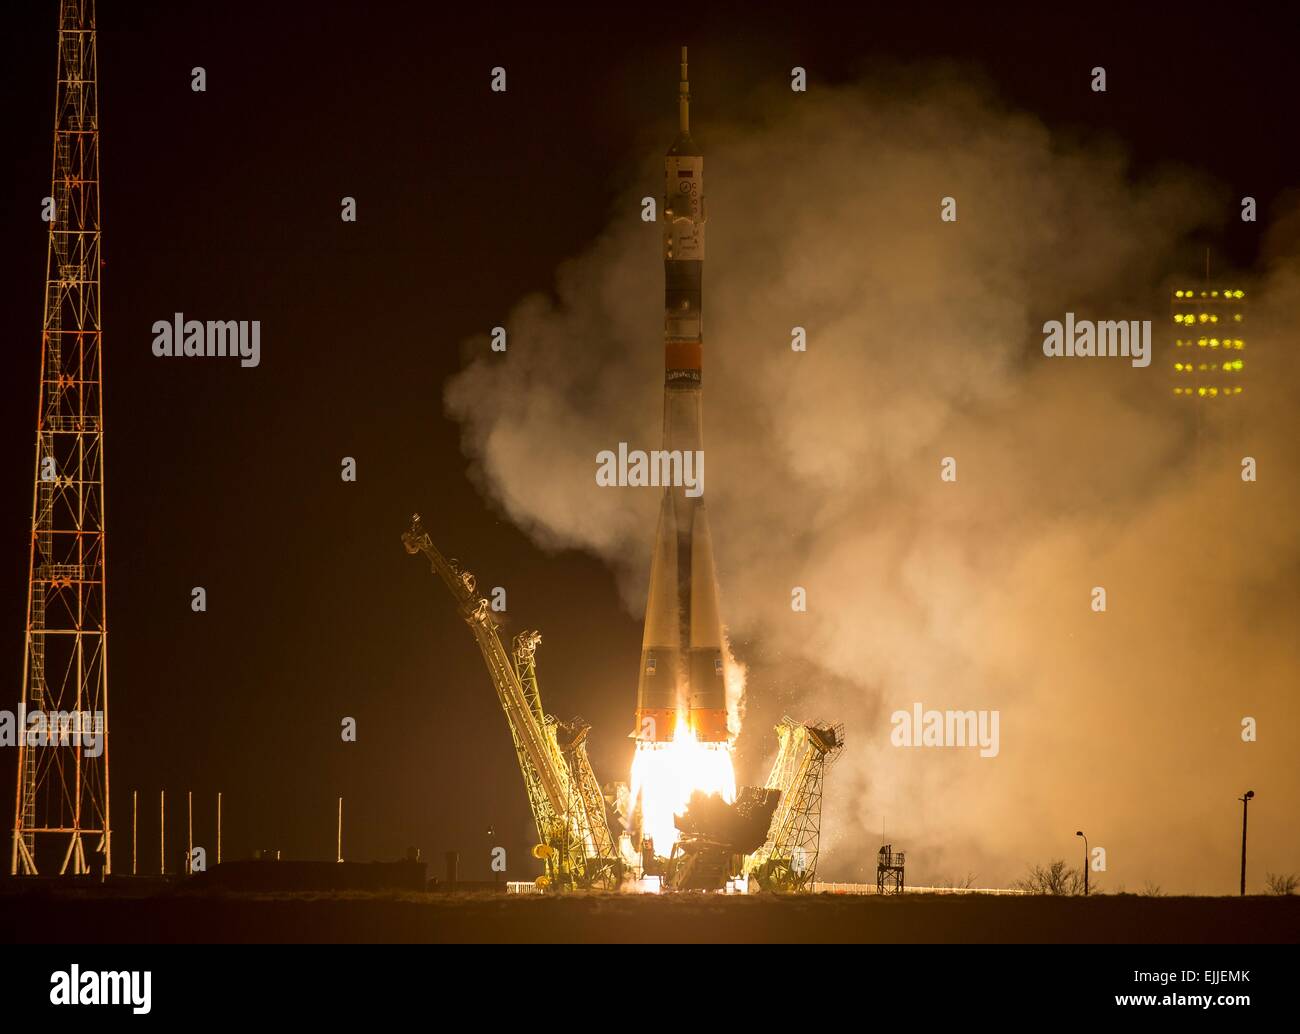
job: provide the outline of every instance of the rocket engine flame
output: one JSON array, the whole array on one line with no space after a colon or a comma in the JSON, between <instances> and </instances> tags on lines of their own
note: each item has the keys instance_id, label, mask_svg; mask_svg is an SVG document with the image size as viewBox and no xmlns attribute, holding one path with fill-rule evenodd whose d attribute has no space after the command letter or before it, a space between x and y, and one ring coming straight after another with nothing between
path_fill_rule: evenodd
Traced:
<instances>
[{"instance_id":1,"label":"rocket engine flame","mask_svg":"<svg viewBox=\"0 0 1300 1034\"><path fill-rule=\"evenodd\" d=\"M642 837L652 838L656 855L667 857L679 837L674 817L684 814L693 793L720 794L727 803L735 803L736 785L731 746L728 742L701 742L683 714L677 722L674 738L670 741L639 741L632 765L630 798L634 807L640 807Z\"/></svg>"}]
</instances>

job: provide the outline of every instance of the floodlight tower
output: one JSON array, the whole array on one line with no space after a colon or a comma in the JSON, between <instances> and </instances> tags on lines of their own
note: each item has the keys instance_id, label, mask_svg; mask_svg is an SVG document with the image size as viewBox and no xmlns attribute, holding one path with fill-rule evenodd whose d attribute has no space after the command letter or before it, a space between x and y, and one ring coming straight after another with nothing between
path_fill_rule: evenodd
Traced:
<instances>
[{"instance_id":1,"label":"floodlight tower","mask_svg":"<svg viewBox=\"0 0 1300 1034\"><path fill-rule=\"evenodd\" d=\"M1198 288L1188 284L1171 291L1170 308L1175 328L1168 373L1172 374L1172 396L1191 409L1191 463L1198 477L1204 473L1204 454L1211 428L1221 434L1241 426L1243 401L1240 397L1246 388L1247 310L1246 292L1239 287L1218 285L1210 279L1210 261L1207 249L1205 283Z\"/></svg>"},{"instance_id":2,"label":"floodlight tower","mask_svg":"<svg viewBox=\"0 0 1300 1034\"><path fill-rule=\"evenodd\" d=\"M35 463L21 707L31 718L20 731L11 864L13 874L112 872L109 777L100 278L100 196L95 0L60 0L52 179L46 210L49 224Z\"/></svg>"},{"instance_id":3,"label":"floodlight tower","mask_svg":"<svg viewBox=\"0 0 1300 1034\"><path fill-rule=\"evenodd\" d=\"M1175 327L1173 362L1173 394L1177 397L1209 402L1234 399L1244 391L1244 323L1246 315L1246 292L1238 288L1205 287L1198 290L1190 287L1176 289L1171 298L1171 311Z\"/></svg>"}]
</instances>

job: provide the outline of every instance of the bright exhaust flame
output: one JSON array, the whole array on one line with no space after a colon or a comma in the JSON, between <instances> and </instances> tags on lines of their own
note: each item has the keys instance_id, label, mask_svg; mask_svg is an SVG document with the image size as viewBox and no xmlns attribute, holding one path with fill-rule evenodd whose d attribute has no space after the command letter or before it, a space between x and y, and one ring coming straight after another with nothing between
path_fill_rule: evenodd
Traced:
<instances>
[{"instance_id":1,"label":"bright exhaust flame","mask_svg":"<svg viewBox=\"0 0 1300 1034\"><path fill-rule=\"evenodd\" d=\"M683 715L677 722L674 740L670 742L638 742L631 772L631 802L641 804L641 835L652 838L656 856L667 857L680 836L673 818L685 812L692 793L719 794L730 804L736 799L735 777L730 743L700 743Z\"/></svg>"}]
</instances>

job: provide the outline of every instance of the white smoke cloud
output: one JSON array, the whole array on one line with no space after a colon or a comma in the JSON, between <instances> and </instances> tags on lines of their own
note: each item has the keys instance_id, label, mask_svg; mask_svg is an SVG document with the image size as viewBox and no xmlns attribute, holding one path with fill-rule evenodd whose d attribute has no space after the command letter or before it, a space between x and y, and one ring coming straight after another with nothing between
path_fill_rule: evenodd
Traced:
<instances>
[{"instance_id":1,"label":"white smoke cloud","mask_svg":"<svg viewBox=\"0 0 1300 1034\"><path fill-rule=\"evenodd\" d=\"M871 880L882 835L911 851L911 882L975 874L980 885L1006 884L1032 862L1077 855L1076 827L1108 851L1103 886L1213 892L1232 888L1234 799L1251 782L1276 817L1258 822L1260 869L1300 869L1300 837L1286 816L1300 803L1292 757L1297 745L1297 494L1294 350L1270 333L1300 311L1294 256L1240 286L1267 300L1251 307L1246 364L1257 369L1234 420L1210 411L1200 425L1170 396L1166 298L1191 233L1232 212L1211 184L1186 171L1136 178L1117 147L1066 142L982 91L930 72L902 81L753 101L762 123L702 125L709 217L705 296L705 427L710 511L729 635L749 669L749 721L740 743L748 781L761 782L780 712L844 721L848 746L829 779L822 874ZM656 448L661 424L661 275L658 229L640 222L638 200L661 175L661 157L649 154L604 237L559 270L554 295L524 298L509 317L509 353L471 361L445 392L480 484L543 546L587 549L613 568L630 610L642 612L657 493L596 487L595 453L623 441ZM1154 319L1157 357L1145 371L1121 359L1044 359L1041 324L1069 312L1096 319ZM919 701L927 707L1001 710L1001 753L890 747L889 714ZM1245 486L1238 475L1242 454L1260 459L1260 482ZM1260 719L1260 742L1240 742L1242 716ZM1092 586L1108 589L1107 613L1089 610ZM807 588L808 613L790 610L791 587ZM939 221L941 198L956 198L958 221ZM957 483L940 482L940 460L957 459ZM792 327L807 328L808 352L790 350Z\"/></svg>"}]
</instances>

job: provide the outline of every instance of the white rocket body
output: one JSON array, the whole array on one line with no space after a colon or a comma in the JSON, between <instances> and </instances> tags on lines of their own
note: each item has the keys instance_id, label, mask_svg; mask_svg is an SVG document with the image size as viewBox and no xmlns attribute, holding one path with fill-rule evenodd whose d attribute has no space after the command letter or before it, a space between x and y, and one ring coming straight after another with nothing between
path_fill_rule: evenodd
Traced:
<instances>
[{"instance_id":1,"label":"white rocket body","mask_svg":"<svg viewBox=\"0 0 1300 1034\"><path fill-rule=\"evenodd\" d=\"M685 720L697 740L717 743L728 740L722 631L714 557L703 494L688 495L686 485L669 485L664 489L652 562L645 623L634 737L655 742L671 741L677 734L679 720ZM679 104L679 134L665 157L663 254L665 274L665 383L663 449L671 453L702 455L702 277L705 252L703 157L690 137L686 53L683 48Z\"/></svg>"}]
</instances>

